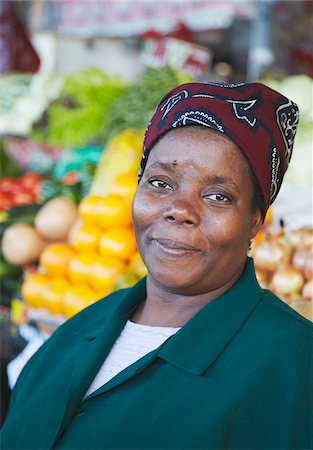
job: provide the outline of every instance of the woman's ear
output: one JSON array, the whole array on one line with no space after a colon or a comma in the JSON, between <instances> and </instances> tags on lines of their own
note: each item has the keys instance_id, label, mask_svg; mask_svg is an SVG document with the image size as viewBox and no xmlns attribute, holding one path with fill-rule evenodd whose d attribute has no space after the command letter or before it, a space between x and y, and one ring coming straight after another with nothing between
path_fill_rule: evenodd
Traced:
<instances>
[{"instance_id":1,"label":"woman's ear","mask_svg":"<svg viewBox=\"0 0 313 450\"><path fill-rule=\"evenodd\" d=\"M263 224L263 216L260 209L258 208L253 212L252 217L251 226L250 230L250 234L249 238L252 239L255 237L261 228Z\"/></svg>"}]
</instances>

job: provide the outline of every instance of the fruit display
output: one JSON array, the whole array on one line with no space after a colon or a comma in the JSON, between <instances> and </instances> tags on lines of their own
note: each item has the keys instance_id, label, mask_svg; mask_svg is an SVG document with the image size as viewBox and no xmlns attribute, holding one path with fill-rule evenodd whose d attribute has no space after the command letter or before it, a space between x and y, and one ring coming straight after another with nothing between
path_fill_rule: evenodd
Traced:
<instances>
[{"instance_id":1,"label":"fruit display","mask_svg":"<svg viewBox=\"0 0 313 450\"><path fill-rule=\"evenodd\" d=\"M106 181L102 195L96 195L91 192L80 201L78 205L67 197L61 196L51 198L37 211L32 224L12 224L5 232L2 242L2 249L6 259L16 265L22 265L37 261L38 265L34 273L25 272L25 278L21 288L22 298L31 309L45 310L51 315L67 318L113 291L122 287L128 287L145 275L146 270L138 252L131 220L131 203L137 184L137 177L135 172L141 153L141 140L142 132L126 130L109 143L109 149L114 148L114 156L117 162L116 169L110 164L99 164L97 176ZM23 245L28 248L16 251L16 246L23 247L19 239L7 239L15 233L14 226L21 226L24 234ZM125 148L132 153L132 157L125 163ZM132 144L128 146L130 135ZM35 235L40 240L35 243ZM30 243L32 252L29 248Z\"/></svg>"}]
</instances>

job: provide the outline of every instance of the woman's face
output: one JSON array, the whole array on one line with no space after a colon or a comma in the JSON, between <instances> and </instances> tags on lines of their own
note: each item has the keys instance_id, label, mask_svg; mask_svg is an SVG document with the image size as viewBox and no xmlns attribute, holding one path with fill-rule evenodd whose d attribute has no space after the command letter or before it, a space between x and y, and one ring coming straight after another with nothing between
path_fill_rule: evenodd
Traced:
<instances>
[{"instance_id":1,"label":"woman's face","mask_svg":"<svg viewBox=\"0 0 313 450\"><path fill-rule=\"evenodd\" d=\"M218 132L198 126L188 126L167 132L157 143L152 150L133 202L133 221L138 247L151 279L155 285L170 292L188 295L196 295L220 288L241 272L245 262L250 239L254 237L261 225L261 213L251 209L253 190L248 164L236 145Z\"/></svg>"}]
</instances>

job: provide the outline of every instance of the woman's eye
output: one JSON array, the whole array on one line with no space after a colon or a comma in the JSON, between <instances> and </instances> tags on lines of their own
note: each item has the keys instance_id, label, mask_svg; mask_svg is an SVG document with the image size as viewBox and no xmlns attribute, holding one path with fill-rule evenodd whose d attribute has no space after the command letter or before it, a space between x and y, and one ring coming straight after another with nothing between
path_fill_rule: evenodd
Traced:
<instances>
[{"instance_id":1,"label":"woman's eye","mask_svg":"<svg viewBox=\"0 0 313 450\"><path fill-rule=\"evenodd\" d=\"M163 189L172 190L174 189L169 185L169 184L164 181L157 179L151 179L153 180L149 180L149 182L152 186Z\"/></svg>"},{"instance_id":2,"label":"woman's eye","mask_svg":"<svg viewBox=\"0 0 313 450\"><path fill-rule=\"evenodd\" d=\"M230 201L230 199L226 196L223 194L213 193L215 194L209 194L204 196L204 198L211 200L215 202L221 202L225 203Z\"/></svg>"}]
</instances>

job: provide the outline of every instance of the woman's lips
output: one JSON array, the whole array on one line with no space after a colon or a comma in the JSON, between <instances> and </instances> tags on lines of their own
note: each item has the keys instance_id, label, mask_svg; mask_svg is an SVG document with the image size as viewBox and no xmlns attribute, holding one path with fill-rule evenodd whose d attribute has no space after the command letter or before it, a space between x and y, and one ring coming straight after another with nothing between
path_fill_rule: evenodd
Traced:
<instances>
[{"instance_id":1,"label":"woman's lips","mask_svg":"<svg viewBox=\"0 0 313 450\"><path fill-rule=\"evenodd\" d=\"M178 257L190 255L200 252L200 250L194 247L182 242L174 240L162 238L156 238L152 239L153 243L154 241L160 250L168 255Z\"/></svg>"}]
</instances>

